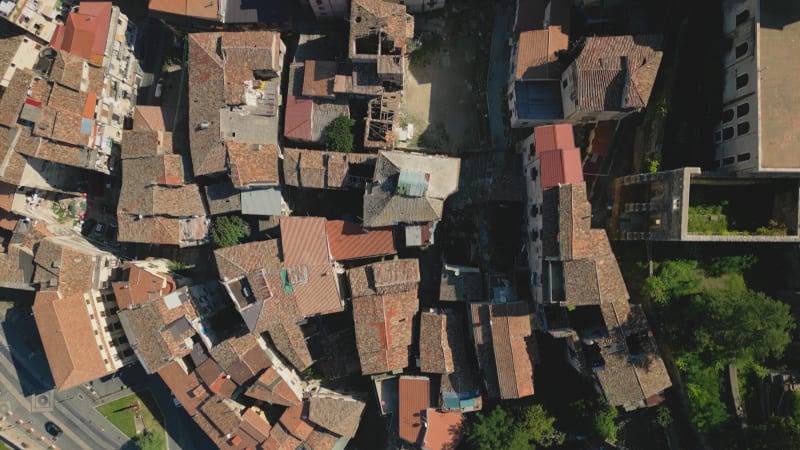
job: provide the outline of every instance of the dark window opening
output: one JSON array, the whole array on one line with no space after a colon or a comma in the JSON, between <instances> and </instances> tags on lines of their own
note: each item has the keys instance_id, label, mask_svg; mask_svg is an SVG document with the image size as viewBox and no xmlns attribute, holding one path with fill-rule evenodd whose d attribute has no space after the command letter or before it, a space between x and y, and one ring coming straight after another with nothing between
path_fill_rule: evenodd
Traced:
<instances>
[{"instance_id":1,"label":"dark window opening","mask_svg":"<svg viewBox=\"0 0 800 450\"><path fill-rule=\"evenodd\" d=\"M744 162L750 160L750 153L742 153L744 154L739 154L737 157L737 161L740 162Z\"/></svg>"},{"instance_id":2,"label":"dark window opening","mask_svg":"<svg viewBox=\"0 0 800 450\"><path fill-rule=\"evenodd\" d=\"M737 117L741 118L749 113L749 103L744 103L737 106Z\"/></svg>"},{"instance_id":3,"label":"dark window opening","mask_svg":"<svg viewBox=\"0 0 800 450\"><path fill-rule=\"evenodd\" d=\"M723 128L722 134L723 140L727 140L733 138L734 136L734 131L733 127L728 127L724 129Z\"/></svg>"},{"instance_id":4,"label":"dark window opening","mask_svg":"<svg viewBox=\"0 0 800 450\"><path fill-rule=\"evenodd\" d=\"M750 129L749 122L742 122L737 125L737 134L740 135L746 134Z\"/></svg>"},{"instance_id":5,"label":"dark window opening","mask_svg":"<svg viewBox=\"0 0 800 450\"><path fill-rule=\"evenodd\" d=\"M743 56L747 53L748 49L748 42L744 42L735 47L735 52L736 58L739 58Z\"/></svg>"},{"instance_id":6,"label":"dark window opening","mask_svg":"<svg viewBox=\"0 0 800 450\"><path fill-rule=\"evenodd\" d=\"M716 131L715 130L713 139L714 143L718 143L722 141L722 132L720 131Z\"/></svg>"},{"instance_id":7,"label":"dark window opening","mask_svg":"<svg viewBox=\"0 0 800 450\"><path fill-rule=\"evenodd\" d=\"M744 10L736 15L736 26L739 26L743 24L749 19L750 15L749 10Z\"/></svg>"},{"instance_id":8,"label":"dark window opening","mask_svg":"<svg viewBox=\"0 0 800 450\"><path fill-rule=\"evenodd\" d=\"M734 157L727 157L722 160L722 165L726 166L731 165L733 164L735 160Z\"/></svg>"},{"instance_id":9,"label":"dark window opening","mask_svg":"<svg viewBox=\"0 0 800 450\"><path fill-rule=\"evenodd\" d=\"M727 110L723 111L722 118L723 123L725 123L729 122L734 119L734 112L731 108Z\"/></svg>"},{"instance_id":10,"label":"dark window opening","mask_svg":"<svg viewBox=\"0 0 800 450\"><path fill-rule=\"evenodd\" d=\"M748 81L749 83L749 78L748 74L743 74L736 77L736 87L737 89L741 89L748 85Z\"/></svg>"}]
</instances>

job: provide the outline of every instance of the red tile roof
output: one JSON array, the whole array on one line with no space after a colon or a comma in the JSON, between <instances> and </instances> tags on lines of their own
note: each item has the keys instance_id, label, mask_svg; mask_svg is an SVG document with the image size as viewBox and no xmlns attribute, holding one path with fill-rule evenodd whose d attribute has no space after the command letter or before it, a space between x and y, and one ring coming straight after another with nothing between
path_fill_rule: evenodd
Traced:
<instances>
[{"instance_id":1,"label":"red tile roof","mask_svg":"<svg viewBox=\"0 0 800 450\"><path fill-rule=\"evenodd\" d=\"M449 450L457 448L463 437L465 432L465 418L461 413L455 412L449 412L443 413L431 408L426 411L426 426L422 446L427 450Z\"/></svg>"},{"instance_id":2,"label":"red tile roof","mask_svg":"<svg viewBox=\"0 0 800 450\"><path fill-rule=\"evenodd\" d=\"M312 120L313 100L308 98L288 96L286 103L284 134L287 138L303 141L312 141Z\"/></svg>"},{"instance_id":3,"label":"red tile roof","mask_svg":"<svg viewBox=\"0 0 800 450\"><path fill-rule=\"evenodd\" d=\"M363 258L394 254L396 253L394 245L393 232L392 228L376 228L367 230L357 224L339 220L327 221L326 228L331 258L337 261Z\"/></svg>"},{"instance_id":4,"label":"red tile roof","mask_svg":"<svg viewBox=\"0 0 800 450\"><path fill-rule=\"evenodd\" d=\"M175 289L175 283L171 276L145 269L137 265L129 264L126 271L127 281L115 281L112 286L119 309L126 309L133 305L146 303L149 301L168 294Z\"/></svg>"},{"instance_id":5,"label":"red tile roof","mask_svg":"<svg viewBox=\"0 0 800 450\"><path fill-rule=\"evenodd\" d=\"M569 184L583 182L583 174L580 156L580 151L576 148L570 149L561 149L542 152L539 156L540 160L540 181L542 189L546 189L563 184Z\"/></svg>"},{"instance_id":6,"label":"red tile roof","mask_svg":"<svg viewBox=\"0 0 800 450\"><path fill-rule=\"evenodd\" d=\"M65 24L58 27L50 44L57 50L63 50L86 59L91 63L98 66L102 66L110 23L112 2L80 2L78 13L70 13Z\"/></svg>"},{"instance_id":7,"label":"red tile roof","mask_svg":"<svg viewBox=\"0 0 800 450\"><path fill-rule=\"evenodd\" d=\"M554 125L545 125L534 128L534 138L536 154L547 150L566 149L575 148L573 129L571 124L556 124Z\"/></svg>"},{"instance_id":8,"label":"red tile roof","mask_svg":"<svg viewBox=\"0 0 800 450\"><path fill-rule=\"evenodd\" d=\"M284 217L280 219L281 241L284 257L284 263L288 273L288 278L297 280L291 285L301 314L305 317L342 311L343 307L340 298L335 274L328 255L328 249L324 218L312 217Z\"/></svg>"},{"instance_id":9,"label":"red tile roof","mask_svg":"<svg viewBox=\"0 0 800 450\"><path fill-rule=\"evenodd\" d=\"M398 413L399 425L399 437L404 440L414 445L420 444L425 428L423 424L423 417L424 413L430 406L430 383L428 377L421 377L401 376L399 380L399 409Z\"/></svg>"}]
</instances>

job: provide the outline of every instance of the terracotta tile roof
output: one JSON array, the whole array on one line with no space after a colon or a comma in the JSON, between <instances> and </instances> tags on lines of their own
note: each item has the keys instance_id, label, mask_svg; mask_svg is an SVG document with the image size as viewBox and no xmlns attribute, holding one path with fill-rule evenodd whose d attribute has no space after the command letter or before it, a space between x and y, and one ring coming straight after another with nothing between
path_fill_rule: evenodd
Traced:
<instances>
[{"instance_id":1,"label":"terracotta tile roof","mask_svg":"<svg viewBox=\"0 0 800 450\"><path fill-rule=\"evenodd\" d=\"M372 165L377 159L375 155L367 154L327 152L316 150L305 150L287 147L284 151L284 161L283 165L285 183L291 186L311 188L345 188L348 181L347 176L350 170L350 165Z\"/></svg>"},{"instance_id":2,"label":"terracotta tile roof","mask_svg":"<svg viewBox=\"0 0 800 450\"><path fill-rule=\"evenodd\" d=\"M249 407L243 413L239 431L246 433L257 443L264 443L268 438L271 428L270 424L264 415L262 411L255 407Z\"/></svg>"},{"instance_id":3,"label":"terracotta tile roof","mask_svg":"<svg viewBox=\"0 0 800 450\"><path fill-rule=\"evenodd\" d=\"M235 432L241 423L241 415L224 401L224 399L218 396L212 396L198 408L199 414L201 414L207 419L217 432L219 436L224 436Z\"/></svg>"},{"instance_id":4,"label":"terracotta tile roof","mask_svg":"<svg viewBox=\"0 0 800 450\"><path fill-rule=\"evenodd\" d=\"M28 90L35 75L33 71L23 69L16 70L8 86L6 87L0 100L0 125L10 128L14 126L17 121L20 112L27 95Z\"/></svg>"},{"instance_id":5,"label":"terracotta tile roof","mask_svg":"<svg viewBox=\"0 0 800 450\"><path fill-rule=\"evenodd\" d=\"M111 2L81 2L79 6L79 13L70 13L64 26L59 26L51 42L51 46L58 50L63 50L88 60L96 66L102 66L110 24L112 8Z\"/></svg>"},{"instance_id":6,"label":"terracotta tile roof","mask_svg":"<svg viewBox=\"0 0 800 450\"><path fill-rule=\"evenodd\" d=\"M545 151L561 149L571 149L576 147L574 139L573 128L571 124L554 124L539 126L534 128L534 137L535 147L537 154Z\"/></svg>"},{"instance_id":7,"label":"terracotta tile roof","mask_svg":"<svg viewBox=\"0 0 800 450\"><path fill-rule=\"evenodd\" d=\"M359 426L366 403L355 398L346 396L332 394L317 394L311 396L309 400L308 413L308 420L320 426L337 435L352 438L354 437Z\"/></svg>"},{"instance_id":8,"label":"terracotta tile roof","mask_svg":"<svg viewBox=\"0 0 800 450\"><path fill-rule=\"evenodd\" d=\"M238 278L252 272L262 269L268 269L272 271L280 270L281 264L279 257L280 250L278 244L278 240L267 240L247 243L229 247L221 248L214 250L214 254L220 276L223 281Z\"/></svg>"},{"instance_id":9,"label":"terracotta tile roof","mask_svg":"<svg viewBox=\"0 0 800 450\"><path fill-rule=\"evenodd\" d=\"M314 427L305 417L304 407L302 404L288 407L281 416L279 423L283 426L284 430L302 442L310 435Z\"/></svg>"},{"instance_id":10,"label":"terracotta tile roof","mask_svg":"<svg viewBox=\"0 0 800 450\"><path fill-rule=\"evenodd\" d=\"M150 130L127 130L123 132L121 151L121 158L126 159L155 156L172 153L169 147L171 134Z\"/></svg>"},{"instance_id":11,"label":"terracotta tile roof","mask_svg":"<svg viewBox=\"0 0 800 450\"><path fill-rule=\"evenodd\" d=\"M327 221L326 228L331 257L336 261L364 258L395 254L393 234L392 228L382 228L367 230L357 224L339 220Z\"/></svg>"},{"instance_id":12,"label":"terracotta tile roof","mask_svg":"<svg viewBox=\"0 0 800 450\"><path fill-rule=\"evenodd\" d=\"M451 314L427 312L422 312L420 318L420 336L419 340L420 364L420 371L428 373L450 374L455 370L452 350L450 346L451 339L447 329L453 329L455 317Z\"/></svg>"},{"instance_id":13,"label":"terracotta tile roof","mask_svg":"<svg viewBox=\"0 0 800 450\"><path fill-rule=\"evenodd\" d=\"M245 103L245 81L254 81L254 71L280 72L280 34L272 31L245 31L235 32L189 33L189 95L190 99L189 118L191 131L190 136L190 143L194 172L197 176L225 172L226 153L224 144L220 134L220 110L228 105L240 105Z\"/></svg>"},{"instance_id":14,"label":"terracotta tile roof","mask_svg":"<svg viewBox=\"0 0 800 450\"><path fill-rule=\"evenodd\" d=\"M111 373L111 365L107 368L99 351L83 297L81 293L59 295L57 291L38 291L33 306L33 313L56 388L62 391Z\"/></svg>"},{"instance_id":15,"label":"terracotta tile roof","mask_svg":"<svg viewBox=\"0 0 800 450\"><path fill-rule=\"evenodd\" d=\"M326 450L333 449L341 438L322 429L316 428L309 436L303 444L305 450Z\"/></svg>"},{"instance_id":16,"label":"terracotta tile roof","mask_svg":"<svg viewBox=\"0 0 800 450\"><path fill-rule=\"evenodd\" d=\"M516 80L539 80L560 79L561 70L555 53L567 50L569 36L563 33L559 27L552 26L547 29L526 31L520 32L516 62Z\"/></svg>"},{"instance_id":17,"label":"terracotta tile roof","mask_svg":"<svg viewBox=\"0 0 800 450\"><path fill-rule=\"evenodd\" d=\"M287 312L280 312L274 313L272 311L284 309L279 306L274 306L267 304L262 311L259 320L259 325L257 329L268 331L270 337L277 350L296 368L301 371L310 366L313 362L300 326L296 324L292 318L292 314Z\"/></svg>"},{"instance_id":18,"label":"terracotta tile roof","mask_svg":"<svg viewBox=\"0 0 800 450\"><path fill-rule=\"evenodd\" d=\"M279 150L276 145L268 144L253 144L228 141L226 145L230 169L230 176L235 188L244 188L253 185L275 185L279 184L278 169L278 158Z\"/></svg>"},{"instance_id":19,"label":"terracotta tile roof","mask_svg":"<svg viewBox=\"0 0 800 450\"><path fill-rule=\"evenodd\" d=\"M230 375L232 380L239 385L245 385L263 371L270 367L271 363L268 358L266 352L262 349L255 336L251 334L246 334L242 336L230 338L212 347L210 351L211 355L228 375Z\"/></svg>"},{"instance_id":20,"label":"terracotta tile roof","mask_svg":"<svg viewBox=\"0 0 800 450\"><path fill-rule=\"evenodd\" d=\"M337 73L338 65L335 61L324 61L306 60L305 62L302 95L308 97L317 97L334 98L335 96L333 89L334 79Z\"/></svg>"},{"instance_id":21,"label":"terracotta tile roof","mask_svg":"<svg viewBox=\"0 0 800 450\"><path fill-rule=\"evenodd\" d=\"M8 68L12 62L17 51L20 47L26 37L23 30L22 30L11 22L5 21L0 27L0 67Z\"/></svg>"},{"instance_id":22,"label":"terracotta tile roof","mask_svg":"<svg viewBox=\"0 0 800 450\"><path fill-rule=\"evenodd\" d=\"M5 248L0 247L3 250L0 253L0 286L10 288L29 288L33 277L34 266L33 265L33 254L30 248L16 244L12 244Z\"/></svg>"},{"instance_id":23,"label":"terracotta tile roof","mask_svg":"<svg viewBox=\"0 0 800 450\"><path fill-rule=\"evenodd\" d=\"M207 398L210 393L203 387L195 371L187 374L178 362L174 361L159 369L158 374L182 406L190 416L194 416L197 412L197 407Z\"/></svg>"},{"instance_id":24,"label":"terracotta tile roof","mask_svg":"<svg viewBox=\"0 0 800 450\"><path fill-rule=\"evenodd\" d=\"M163 132L172 130L173 119L175 115L175 111L171 109L162 106L140 105L136 105L134 113L133 129L137 131L159 131Z\"/></svg>"},{"instance_id":25,"label":"terracotta tile roof","mask_svg":"<svg viewBox=\"0 0 800 450\"><path fill-rule=\"evenodd\" d=\"M220 20L219 2L210 2L206 0L151 0L148 4L149 10L164 13L185 16L194 17L211 20L216 22Z\"/></svg>"},{"instance_id":26,"label":"terracotta tile roof","mask_svg":"<svg viewBox=\"0 0 800 450\"><path fill-rule=\"evenodd\" d=\"M460 160L457 158L409 153L401 151L381 151L376 165L372 185L367 188L364 198L364 225L368 227L388 226L403 223L415 223L440 220L445 199L457 190L460 172ZM423 192L419 194L405 193L405 183L401 183L400 178L401 173L423 174L425 181L424 186L415 186Z\"/></svg>"},{"instance_id":27,"label":"terracotta tile roof","mask_svg":"<svg viewBox=\"0 0 800 450\"><path fill-rule=\"evenodd\" d=\"M419 279L418 259L386 261L348 270L347 274L351 287L354 320L357 346L363 374L382 373L408 367L409 347L412 342L413 319L418 309L417 286Z\"/></svg>"},{"instance_id":28,"label":"terracotta tile roof","mask_svg":"<svg viewBox=\"0 0 800 450\"><path fill-rule=\"evenodd\" d=\"M57 83L77 91L81 90L81 83L83 75L84 66L88 64L87 60L79 56L66 52L58 52L51 68L50 79Z\"/></svg>"},{"instance_id":29,"label":"terracotta tile roof","mask_svg":"<svg viewBox=\"0 0 800 450\"><path fill-rule=\"evenodd\" d=\"M313 99L293 96L287 96L285 111L284 136L291 139L301 141L313 141L312 134L312 125Z\"/></svg>"},{"instance_id":30,"label":"terracotta tile roof","mask_svg":"<svg viewBox=\"0 0 800 450\"><path fill-rule=\"evenodd\" d=\"M295 437L289 433L283 425L280 422L273 425L271 429L269 439L261 446L265 450L293 450L302 444L302 440Z\"/></svg>"},{"instance_id":31,"label":"terracotta tile roof","mask_svg":"<svg viewBox=\"0 0 800 450\"><path fill-rule=\"evenodd\" d=\"M206 186L205 187L206 200L209 207L209 211L211 215L220 215L234 212L238 212L242 210L240 191L234 188L232 184L229 180Z\"/></svg>"},{"instance_id":32,"label":"terracotta tile roof","mask_svg":"<svg viewBox=\"0 0 800 450\"><path fill-rule=\"evenodd\" d=\"M466 421L464 417L461 413L453 412L440 412L430 408L425 412L426 424L423 438L422 447L429 450L451 450L457 448L465 435L466 427Z\"/></svg>"},{"instance_id":33,"label":"terracotta tile roof","mask_svg":"<svg viewBox=\"0 0 800 450\"><path fill-rule=\"evenodd\" d=\"M343 307L340 297L335 274L328 255L328 249L324 218L306 217L282 217L280 221L281 240L284 256L284 262L290 278L294 277L299 282L292 282L292 287L301 314L305 317L342 311Z\"/></svg>"},{"instance_id":34,"label":"terracotta tile roof","mask_svg":"<svg viewBox=\"0 0 800 450\"><path fill-rule=\"evenodd\" d=\"M629 108L642 108L646 106L658 71L663 53L660 51L663 39L661 35L645 35L631 36L618 36L587 37L581 52L575 61L578 109L592 111L619 110Z\"/></svg>"},{"instance_id":35,"label":"terracotta tile roof","mask_svg":"<svg viewBox=\"0 0 800 450\"><path fill-rule=\"evenodd\" d=\"M192 324L200 316L195 308L191 292L186 286L178 290L158 299L150 301L135 308L119 311L118 315L132 347L148 373L154 373L172 360L188 356L193 350L193 345L187 345L187 341L197 334Z\"/></svg>"},{"instance_id":36,"label":"terracotta tile roof","mask_svg":"<svg viewBox=\"0 0 800 450\"><path fill-rule=\"evenodd\" d=\"M297 405L301 404L301 400L274 368L267 368L259 377L247 390L245 394L249 397L272 404L287 406Z\"/></svg>"},{"instance_id":37,"label":"terracotta tile roof","mask_svg":"<svg viewBox=\"0 0 800 450\"><path fill-rule=\"evenodd\" d=\"M363 266L349 269L347 273L351 291L351 295L355 298L363 296L381 295L391 293L397 293L411 291L415 293L420 279L419 261L415 259L393 259L391 260L378 262Z\"/></svg>"},{"instance_id":38,"label":"terracotta tile roof","mask_svg":"<svg viewBox=\"0 0 800 450\"><path fill-rule=\"evenodd\" d=\"M157 131L126 131L123 146L123 179L117 211L119 230L118 239L123 242L145 242L178 245L204 239L207 233L206 211L198 185L185 183L186 173L181 156L173 154L162 146L167 137Z\"/></svg>"},{"instance_id":39,"label":"terracotta tile roof","mask_svg":"<svg viewBox=\"0 0 800 450\"><path fill-rule=\"evenodd\" d=\"M398 434L400 438L414 445L420 445L425 428L424 423L424 414L431 405L430 396L430 383L427 377L400 376L399 381L399 408L398 412L399 426L399 430Z\"/></svg>"},{"instance_id":40,"label":"terracotta tile roof","mask_svg":"<svg viewBox=\"0 0 800 450\"><path fill-rule=\"evenodd\" d=\"M532 332L531 317L527 304L521 302L503 304L471 304L473 333L480 367L484 374L489 397L499 396L503 399L521 398L533 395L533 363L536 353L536 343Z\"/></svg>"}]
</instances>

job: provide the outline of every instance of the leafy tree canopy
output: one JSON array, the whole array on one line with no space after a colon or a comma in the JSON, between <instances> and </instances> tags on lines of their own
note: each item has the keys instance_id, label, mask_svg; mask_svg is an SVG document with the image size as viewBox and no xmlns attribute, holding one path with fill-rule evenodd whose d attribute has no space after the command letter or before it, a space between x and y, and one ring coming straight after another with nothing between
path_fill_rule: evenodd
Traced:
<instances>
[{"instance_id":1,"label":"leafy tree canopy","mask_svg":"<svg viewBox=\"0 0 800 450\"><path fill-rule=\"evenodd\" d=\"M356 121L345 115L335 118L326 129L325 133L325 137L327 141L327 145L331 150L348 153L353 151L354 136L351 128L356 124Z\"/></svg>"},{"instance_id":2,"label":"leafy tree canopy","mask_svg":"<svg viewBox=\"0 0 800 450\"><path fill-rule=\"evenodd\" d=\"M644 292L657 303L664 304L672 299L692 294L698 292L702 281L702 273L699 269L698 261L690 260L669 260L658 264L656 268L656 275L647 279L644 286Z\"/></svg>"},{"instance_id":3,"label":"leafy tree canopy","mask_svg":"<svg viewBox=\"0 0 800 450\"><path fill-rule=\"evenodd\" d=\"M540 405L534 405L524 410L520 418L516 418L500 406L496 407L490 414L477 413L474 423L470 426L467 437L467 441L471 448L478 450L506 449L511 450L527 450L534 449L537 444L543 447L562 444L564 440L564 434L556 430L554 426L555 419Z\"/></svg>"},{"instance_id":4,"label":"leafy tree canopy","mask_svg":"<svg viewBox=\"0 0 800 450\"><path fill-rule=\"evenodd\" d=\"M791 340L791 332L795 327L789 306L771 298L762 293L739 287L720 290L709 290L695 297L691 304L690 315L704 319L695 327L694 336L698 350L708 358L725 363L737 360L745 364L760 362L769 357L779 357Z\"/></svg>"},{"instance_id":5,"label":"leafy tree canopy","mask_svg":"<svg viewBox=\"0 0 800 450\"><path fill-rule=\"evenodd\" d=\"M752 450L771 450L775 449L790 450L800 450L800 424L792 417L772 417L767 424L753 426L750 431L749 441L749 448Z\"/></svg>"},{"instance_id":6,"label":"leafy tree canopy","mask_svg":"<svg viewBox=\"0 0 800 450\"><path fill-rule=\"evenodd\" d=\"M239 216L223 216L215 219L211 229L211 237L214 244L218 247L229 247L239 244L245 238L250 235L250 228L246 221Z\"/></svg>"}]
</instances>

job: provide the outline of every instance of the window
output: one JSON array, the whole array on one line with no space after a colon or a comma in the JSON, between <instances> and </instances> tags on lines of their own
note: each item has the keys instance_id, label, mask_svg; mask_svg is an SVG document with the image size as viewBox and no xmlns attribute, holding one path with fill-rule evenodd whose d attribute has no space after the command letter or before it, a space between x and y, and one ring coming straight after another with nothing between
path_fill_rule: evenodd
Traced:
<instances>
[{"instance_id":1,"label":"window","mask_svg":"<svg viewBox=\"0 0 800 450\"><path fill-rule=\"evenodd\" d=\"M727 140L733 138L734 136L734 131L733 127L728 127L724 129L723 128L722 135L723 140Z\"/></svg>"},{"instance_id":2,"label":"window","mask_svg":"<svg viewBox=\"0 0 800 450\"><path fill-rule=\"evenodd\" d=\"M726 166L734 163L734 157L727 157L722 160L722 164Z\"/></svg>"},{"instance_id":3,"label":"window","mask_svg":"<svg viewBox=\"0 0 800 450\"><path fill-rule=\"evenodd\" d=\"M737 117L742 118L740 117L746 116L749 112L749 103L745 103L738 105L736 109L737 111Z\"/></svg>"},{"instance_id":4,"label":"window","mask_svg":"<svg viewBox=\"0 0 800 450\"><path fill-rule=\"evenodd\" d=\"M744 162L750 160L750 153L745 153L737 155L737 161L740 162Z\"/></svg>"},{"instance_id":5,"label":"window","mask_svg":"<svg viewBox=\"0 0 800 450\"><path fill-rule=\"evenodd\" d=\"M736 58L740 58L746 54L748 50L748 42L744 42L736 46L735 50L735 54Z\"/></svg>"},{"instance_id":6,"label":"window","mask_svg":"<svg viewBox=\"0 0 800 450\"><path fill-rule=\"evenodd\" d=\"M101 350L103 350L103 346L102 345L98 345L98 348Z\"/></svg>"},{"instance_id":7,"label":"window","mask_svg":"<svg viewBox=\"0 0 800 450\"><path fill-rule=\"evenodd\" d=\"M102 317L106 317L106 315L105 311L100 310L102 311L100 311L100 316Z\"/></svg>"},{"instance_id":8,"label":"window","mask_svg":"<svg viewBox=\"0 0 800 450\"><path fill-rule=\"evenodd\" d=\"M715 131L713 137L713 141L714 143L718 143L722 141L722 132L718 130L719 131Z\"/></svg>"},{"instance_id":9,"label":"window","mask_svg":"<svg viewBox=\"0 0 800 450\"><path fill-rule=\"evenodd\" d=\"M104 359L104 363L107 364L109 363L108 359Z\"/></svg>"},{"instance_id":10,"label":"window","mask_svg":"<svg viewBox=\"0 0 800 450\"><path fill-rule=\"evenodd\" d=\"M94 330L94 334L97 335L99 334L98 330Z\"/></svg>"},{"instance_id":11,"label":"window","mask_svg":"<svg viewBox=\"0 0 800 450\"><path fill-rule=\"evenodd\" d=\"M85 301L88 306L90 304L90 300L89 299L85 299L87 300Z\"/></svg>"},{"instance_id":12,"label":"window","mask_svg":"<svg viewBox=\"0 0 800 450\"><path fill-rule=\"evenodd\" d=\"M747 73L739 75L736 78L736 87L737 89L741 89L747 86L749 79L749 77Z\"/></svg>"},{"instance_id":13,"label":"window","mask_svg":"<svg viewBox=\"0 0 800 450\"><path fill-rule=\"evenodd\" d=\"M750 129L749 122L744 121L746 122L742 122L737 125L737 135L741 136L749 132Z\"/></svg>"},{"instance_id":14,"label":"window","mask_svg":"<svg viewBox=\"0 0 800 450\"><path fill-rule=\"evenodd\" d=\"M568 80L565 78L562 82L562 88L566 88L568 85Z\"/></svg>"},{"instance_id":15,"label":"window","mask_svg":"<svg viewBox=\"0 0 800 450\"><path fill-rule=\"evenodd\" d=\"M719 160L715 160L715 167L717 168L721 167L721 161Z\"/></svg>"},{"instance_id":16,"label":"window","mask_svg":"<svg viewBox=\"0 0 800 450\"><path fill-rule=\"evenodd\" d=\"M91 314L89 316L91 320L94 320L94 316L95 315Z\"/></svg>"},{"instance_id":17,"label":"window","mask_svg":"<svg viewBox=\"0 0 800 450\"><path fill-rule=\"evenodd\" d=\"M739 26L743 24L748 20L750 15L749 10L744 10L736 15L736 26Z\"/></svg>"},{"instance_id":18,"label":"window","mask_svg":"<svg viewBox=\"0 0 800 450\"><path fill-rule=\"evenodd\" d=\"M723 110L722 118L722 122L725 123L732 121L734 118L734 113L733 109L729 109L724 111Z\"/></svg>"}]
</instances>

